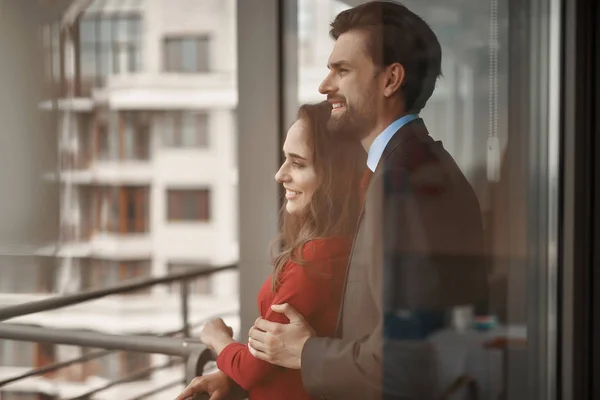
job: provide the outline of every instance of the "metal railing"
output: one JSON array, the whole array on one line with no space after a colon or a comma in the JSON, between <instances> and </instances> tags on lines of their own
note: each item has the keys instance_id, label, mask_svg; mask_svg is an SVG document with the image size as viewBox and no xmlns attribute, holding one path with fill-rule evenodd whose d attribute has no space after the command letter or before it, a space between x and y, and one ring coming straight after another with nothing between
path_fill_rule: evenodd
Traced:
<instances>
[{"instance_id":1,"label":"metal railing","mask_svg":"<svg viewBox=\"0 0 600 400\"><path fill-rule=\"evenodd\" d=\"M115 386L136 380L158 370L169 368L177 364L185 363L185 377L168 383L145 393L136 395L132 400L139 400L180 384L188 382L196 376L202 375L207 363L214 360L214 354L200 342L189 338L191 330L195 327L202 325L204 321L190 325L189 318L189 284L192 279L207 276L222 271L236 269L236 264L219 267L202 267L184 272L158 277L131 279L110 287L54 297L37 301L0 308L0 321L35 313L53 310L112 295L127 293L161 284L180 283L181 314L183 325L180 329L164 333L160 336L120 335L75 330L59 329L0 322L0 339L88 347L101 349L70 360L58 362L28 371L19 375L0 381L0 389L6 385L29 377L43 375L75 364L82 363L120 351L126 351L166 355L180 357L181 361L173 360L158 366L153 366L107 383L103 386L89 391L68 400L84 400L95 394ZM209 398L200 394L196 399ZM184 337L180 338L171 337L179 334Z\"/></svg>"}]
</instances>

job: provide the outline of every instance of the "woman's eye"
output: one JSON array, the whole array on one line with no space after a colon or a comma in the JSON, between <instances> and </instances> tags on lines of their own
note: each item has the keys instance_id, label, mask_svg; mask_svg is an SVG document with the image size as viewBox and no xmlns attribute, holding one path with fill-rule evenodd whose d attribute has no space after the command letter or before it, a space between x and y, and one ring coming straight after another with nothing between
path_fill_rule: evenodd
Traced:
<instances>
[{"instance_id":1,"label":"woman's eye","mask_svg":"<svg viewBox=\"0 0 600 400\"><path fill-rule=\"evenodd\" d=\"M297 168L303 168L304 166L304 165L297 162L293 162L293 164L292 165Z\"/></svg>"}]
</instances>

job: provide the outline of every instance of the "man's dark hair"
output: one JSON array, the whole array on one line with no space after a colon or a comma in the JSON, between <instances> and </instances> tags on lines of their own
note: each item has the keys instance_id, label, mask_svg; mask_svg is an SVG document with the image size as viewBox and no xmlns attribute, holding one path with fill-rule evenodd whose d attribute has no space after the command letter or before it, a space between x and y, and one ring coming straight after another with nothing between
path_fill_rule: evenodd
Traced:
<instances>
[{"instance_id":1,"label":"man's dark hair","mask_svg":"<svg viewBox=\"0 0 600 400\"><path fill-rule=\"evenodd\" d=\"M399 63L405 68L405 79L401 89L404 96L405 108L407 112L419 112L424 106L433 93L437 79L441 74L441 46L436 36L427 23L417 15L401 4L387 1L372 1L339 13L331 24L330 34L335 41L344 33L354 30L362 30L368 33L369 37L367 45L367 50L376 65L385 67L395 63Z\"/></svg>"}]
</instances>

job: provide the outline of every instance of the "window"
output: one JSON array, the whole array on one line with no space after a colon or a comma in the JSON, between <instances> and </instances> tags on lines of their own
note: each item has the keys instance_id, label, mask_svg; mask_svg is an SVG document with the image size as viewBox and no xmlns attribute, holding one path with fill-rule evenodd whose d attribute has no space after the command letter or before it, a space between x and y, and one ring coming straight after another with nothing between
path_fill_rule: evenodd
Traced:
<instances>
[{"instance_id":1,"label":"window","mask_svg":"<svg viewBox=\"0 0 600 400\"><path fill-rule=\"evenodd\" d=\"M145 112L111 112L105 118L106 122L100 116L97 118L96 129L98 148L98 159L105 161L142 160L148 160L150 151L149 114Z\"/></svg>"},{"instance_id":2,"label":"window","mask_svg":"<svg viewBox=\"0 0 600 400\"><path fill-rule=\"evenodd\" d=\"M210 38L206 36L195 37L191 36L189 37L171 37L164 39L164 68L166 72L178 72L185 73L208 72L210 68Z\"/></svg>"},{"instance_id":3,"label":"window","mask_svg":"<svg viewBox=\"0 0 600 400\"><path fill-rule=\"evenodd\" d=\"M53 293L56 288L57 278L57 274L58 268L56 264L57 261L52 257L40 257L38 267L38 272L37 277L38 281L37 290L38 293Z\"/></svg>"},{"instance_id":4,"label":"window","mask_svg":"<svg viewBox=\"0 0 600 400\"><path fill-rule=\"evenodd\" d=\"M91 373L93 371L94 375L98 375L106 379L114 380L130 376L150 367L151 365L151 355L146 353L126 352L118 352L109 354L101 358L94 360L93 366L89 368ZM136 380L146 380L150 378L151 372L149 372Z\"/></svg>"},{"instance_id":5,"label":"window","mask_svg":"<svg viewBox=\"0 0 600 400\"><path fill-rule=\"evenodd\" d=\"M149 116L147 113L135 112L126 112L121 115L120 119L122 122L121 126L123 127L123 145L121 159L132 160L147 160L149 157Z\"/></svg>"},{"instance_id":6,"label":"window","mask_svg":"<svg viewBox=\"0 0 600 400\"><path fill-rule=\"evenodd\" d=\"M188 281L188 289L189 293L194 294L212 294L211 280L209 276L202 276L204 277L199 277L193 280ZM170 274L179 273L183 273L193 269L199 268L201 265L197 264L177 263L169 263L168 268ZM181 282L175 282L170 285L169 289L170 293L180 293L181 287Z\"/></svg>"},{"instance_id":7,"label":"window","mask_svg":"<svg viewBox=\"0 0 600 400\"><path fill-rule=\"evenodd\" d=\"M122 352L120 357L121 361L121 376L125 377L131 375L136 374L146 369L150 368L151 364L151 355L146 353L126 352ZM135 380L149 380L152 372L148 372Z\"/></svg>"},{"instance_id":8,"label":"window","mask_svg":"<svg viewBox=\"0 0 600 400\"><path fill-rule=\"evenodd\" d=\"M210 193L209 189L180 189L176 190L172 189L167 192L168 198L168 208L167 212L169 221L208 221L210 217L209 211Z\"/></svg>"},{"instance_id":9,"label":"window","mask_svg":"<svg viewBox=\"0 0 600 400\"><path fill-rule=\"evenodd\" d=\"M149 192L148 187L114 187L108 188L98 188L96 192L97 220L97 230L102 232L123 233L142 233L148 231L149 197Z\"/></svg>"},{"instance_id":10,"label":"window","mask_svg":"<svg viewBox=\"0 0 600 400\"><path fill-rule=\"evenodd\" d=\"M125 223L125 227L121 229L121 232L133 233L142 232L147 232L148 228L148 188L121 188L121 200L122 212L124 212ZM123 219L121 221L123 224Z\"/></svg>"},{"instance_id":11,"label":"window","mask_svg":"<svg viewBox=\"0 0 600 400\"><path fill-rule=\"evenodd\" d=\"M19 367L25 367L29 368L33 366L35 350L35 344L30 342L7 340L0 340L0 366Z\"/></svg>"},{"instance_id":12,"label":"window","mask_svg":"<svg viewBox=\"0 0 600 400\"><path fill-rule=\"evenodd\" d=\"M77 382L84 382L90 375L86 369L86 368L91 361L84 363L77 363L61 368L55 372L54 377L58 380ZM68 345L55 345L57 360L55 361L61 362L75 359L80 357L85 354L85 349L78 346Z\"/></svg>"},{"instance_id":13,"label":"window","mask_svg":"<svg viewBox=\"0 0 600 400\"><path fill-rule=\"evenodd\" d=\"M35 343L36 353L36 357L35 368L40 368L52 364L56 362L56 345L49 343ZM53 371L44 375L45 376L52 376L54 375Z\"/></svg>"},{"instance_id":14,"label":"window","mask_svg":"<svg viewBox=\"0 0 600 400\"><path fill-rule=\"evenodd\" d=\"M203 148L208 146L208 136L209 122L208 113L199 111L175 111L164 113L164 120L163 143L168 147L182 147L191 148L196 147Z\"/></svg>"},{"instance_id":15,"label":"window","mask_svg":"<svg viewBox=\"0 0 600 400\"><path fill-rule=\"evenodd\" d=\"M142 277L146 277L150 276L150 260L144 260L124 261L102 260L92 260L90 264L86 268L82 268L83 282L83 289L85 290L102 288L111 286L125 280ZM133 293L149 293L149 288L142 291L130 292Z\"/></svg>"},{"instance_id":16,"label":"window","mask_svg":"<svg viewBox=\"0 0 600 400\"><path fill-rule=\"evenodd\" d=\"M105 356L94 360L93 374L109 380L115 380L123 377L121 376L120 363L120 353L110 353Z\"/></svg>"},{"instance_id":17,"label":"window","mask_svg":"<svg viewBox=\"0 0 600 400\"><path fill-rule=\"evenodd\" d=\"M81 72L84 87L89 94L91 87L103 86L106 76L118 73L141 71L141 45L140 41L141 27L140 17L136 15L99 15L97 16L87 16L79 22L80 44Z\"/></svg>"}]
</instances>

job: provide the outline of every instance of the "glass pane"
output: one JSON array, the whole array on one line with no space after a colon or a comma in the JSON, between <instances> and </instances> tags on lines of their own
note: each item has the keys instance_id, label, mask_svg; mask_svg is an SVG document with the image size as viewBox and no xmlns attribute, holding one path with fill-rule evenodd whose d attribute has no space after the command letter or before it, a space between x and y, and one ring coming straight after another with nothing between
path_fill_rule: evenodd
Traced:
<instances>
[{"instance_id":1,"label":"glass pane","mask_svg":"<svg viewBox=\"0 0 600 400\"><path fill-rule=\"evenodd\" d=\"M80 22L80 40L83 45L94 43L96 42L97 35L96 28L97 28L96 19L83 18Z\"/></svg>"},{"instance_id":2,"label":"glass pane","mask_svg":"<svg viewBox=\"0 0 600 400\"><path fill-rule=\"evenodd\" d=\"M197 54L198 60L198 72L208 72L210 69L211 54L210 49L210 37L202 37L197 40L198 52L198 56Z\"/></svg>"},{"instance_id":3,"label":"glass pane","mask_svg":"<svg viewBox=\"0 0 600 400\"><path fill-rule=\"evenodd\" d=\"M125 17L118 17L113 20L113 39L114 43L120 44L124 44L129 42L129 20Z\"/></svg>"},{"instance_id":4,"label":"glass pane","mask_svg":"<svg viewBox=\"0 0 600 400\"><path fill-rule=\"evenodd\" d=\"M554 249L550 243L553 228L545 222L557 217L557 210L549 207L559 199L548 197L548 186L557 184L559 166L548 161L548 143L557 127L549 125L548 98L540 95L548 84L548 69L561 61L549 57L549 21L560 16L550 15L550 1L466 0L432 1L405 0L400 2L430 25L442 47L442 77L438 79L433 94L419 115L436 145L448 152L477 197L485 241L485 264L489 265L489 294L486 303L471 304L464 309L442 310L451 324L435 331L429 339L439 347L440 387L447 388L462 374L467 374L477 382L482 399L514 399L553 398L557 358L555 352L556 310L551 307L558 299L547 294L556 292L552 279L554 261L547 256ZM344 2L329 0L298 0L297 33L298 70L297 104L326 99L317 89L329 72L325 67L335 41L329 37L330 24L339 12L352 7ZM453 364L459 359L466 360L464 365ZM353 94L340 89L341 95Z\"/></svg>"},{"instance_id":5,"label":"glass pane","mask_svg":"<svg viewBox=\"0 0 600 400\"><path fill-rule=\"evenodd\" d=\"M182 113L181 145L184 147L196 147L198 144L198 131L197 120L196 118L197 114L193 112L187 111Z\"/></svg>"},{"instance_id":6,"label":"glass pane","mask_svg":"<svg viewBox=\"0 0 600 400\"><path fill-rule=\"evenodd\" d=\"M119 135L120 127L119 114L116 112L110 112L108 120L108 129L107 133L108 139L108 160L115 161L120 158L119 145L120 140Z\"/></svg>"},{"instance_id":7,"label":"glass pane","mask_svg":"<svg viewBox=\"0 0 600 400\"><path fill-rule=\"evenodd\" d=\"M87 77L96 77L96 62L97 64L96 55L96 50L94 46L82 46L80 55L81 59L81 72L82 76Z\"/></svg>"},{"instance_id":8,"label":"glass pane","mask_svg":"<svg viewBox=\"0 0 600 400\"><path fill-rule=\"evenodd\" d=\"M110 73L114 70L113 57L113 51L112 47L99 47L98 62L98 75L104 79Z\"/></svg>"},{"instance_id":9,"label":"glass pane","mask_svg":"<svg viewBox=\"0 0 600 400\"><path fill-rule=\"evenodd\" d=\"M165 112L161 119L163 123L162 128L162 144L167 147L172 147L176 145L176 134L177 124L176 122L177 116L176 112Z\"/></svg>"},{"instance_id":10,"label":"glass pane","mask_svg":"<svg viewBox=\"0 0 600 400\"><path fill-rule=\"evenodd\" d=\"M198 72L198 48L197 41L192 38L187 38L181 40L182 72Z\"/></svg>"},{"instance_id":11,"label":"glass pane","mask_svg":"<svg viewBox=\"0 0 600 400\"><path fill-rule=\"evenodd\" d=\"M135 153L136 149L136 137L135 122L132 113L126 113L123 115L124 131L124 155L125 159L135 159L136 157Z\"/></svg>"},{"instance_id":12,"label":"glass pane","mask_svg":"<svg viewBox=\"0 0 600 400\"><path fill-rule=\"evenodd\" d=\"M98 40L102 46L110 46L115 38L113 38L112 27L113 24L111 19L103 17L98 20L99 29L98 34Z\"/></svg>"},{"instance_id":13,"label":"glass pane","mask_svg":"<svg viewBox=\"0 0 600 400\"><path fill-rule=\"evenodd\" d=\"M141 38L141 22L139 18L135 17L131 17L127 19L127 29L129 41L139 42Z\"/></svg>"}]
</instances>

